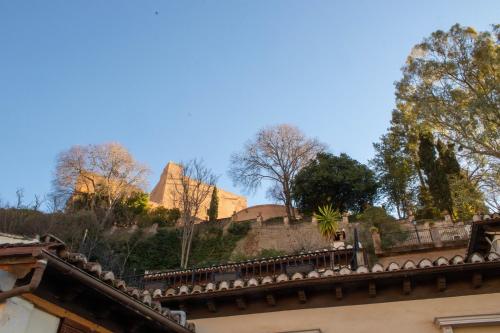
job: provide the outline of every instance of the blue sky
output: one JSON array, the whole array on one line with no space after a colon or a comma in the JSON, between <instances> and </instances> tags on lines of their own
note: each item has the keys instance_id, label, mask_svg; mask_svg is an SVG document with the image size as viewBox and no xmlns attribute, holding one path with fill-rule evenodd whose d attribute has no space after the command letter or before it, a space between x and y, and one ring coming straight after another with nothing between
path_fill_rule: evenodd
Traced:
<instances>
[{"instance_id":1,"label":"blue sky","mask_svg":"<svg viewBox=\"0 0 500 333\"><path fill-rule=\"evenodd\" d=\"M372 144L387 128L394 102L394 82L400 78L400 70L412 46L437 29L447 29L454 23L473 26L480 30L488 29L491 23L500 23L500 1L269 1L265 0L239 1L20 1L0 0L0 199L14 203L16 188L24 188L27 201L49 192L56 154L73 145L116 141L126 146L138 160L151 166L150 189L156 183L167 160L182 161L200 157L220 176L219 187L241 193L226 175L230 154L238 149L261 127L281 123L296 124L307 134L325 142L333 153L345 152L364 163L373 156ZM265 189L249 196L250 205L266 202Z\"/></svg>"}]
</instances>

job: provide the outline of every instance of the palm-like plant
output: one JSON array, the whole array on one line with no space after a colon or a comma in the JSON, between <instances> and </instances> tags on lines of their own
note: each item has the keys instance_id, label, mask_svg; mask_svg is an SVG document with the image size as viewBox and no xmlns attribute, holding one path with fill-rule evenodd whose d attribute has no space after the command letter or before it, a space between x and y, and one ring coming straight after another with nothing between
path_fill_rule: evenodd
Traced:
<instances>
[{"instance_id":1,"label":"palm-like plant","mask_svg":"<svg viewBox=\"0 0 500 333\"><path fill-rule=\"evenodd\" d=\"M337 210L333 209L332 204L318 207L319 214L315 214L316 219L317 217L320 232L322 236L331 241L335 236L336 231L337 233L339 220L341 219L341 214Z\"/></svg>"}]
</instances>

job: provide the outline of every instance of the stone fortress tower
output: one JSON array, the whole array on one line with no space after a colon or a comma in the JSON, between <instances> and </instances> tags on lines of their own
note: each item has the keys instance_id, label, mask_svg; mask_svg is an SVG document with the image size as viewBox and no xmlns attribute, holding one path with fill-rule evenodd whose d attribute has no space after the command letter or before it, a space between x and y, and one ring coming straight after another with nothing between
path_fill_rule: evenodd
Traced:
<instances>
[{"instance_id":1,"label":"stone fortress tower","mask_svg":"<svg viewBox=\"0 0 500 333\"><path fill-rule=\"evenodd\" d=\"M168 162L161 175L160 179L150 194L150 202L156 205L162 206L166 208L176 208L174 197L176 179L179 179L182 171L180 165L173 162ZM217 187L217 192L219 201L218 206L218 217L219 219L231 217L234 213L246 208L247 208L247 201L246 197L237 195ZM211 195L209 195L201 207L197 217L203 220L207 219L207 211L209 207Z\"/></svg>"}]
</instances>

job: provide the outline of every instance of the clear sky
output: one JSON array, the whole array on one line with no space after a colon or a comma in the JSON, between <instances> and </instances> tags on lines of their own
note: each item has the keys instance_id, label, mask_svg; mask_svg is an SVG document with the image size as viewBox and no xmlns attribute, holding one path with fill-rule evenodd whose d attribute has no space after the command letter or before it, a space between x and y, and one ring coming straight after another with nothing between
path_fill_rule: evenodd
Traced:
<instances>
[{"instance_id":1,"label":"clear sky","mask_svg":"<svg viewBox=\"0 0 500 333\"><path fill-rule=\"evenodd\" d=\"M337 1L291 0L171 1L51 1L22 1L0 0L0 199L14 203L16 188L24 188L27 201L49 192L56 154L72 145L116 141L126 146L138 160L151 167L150 188L156 183L167 160L184 161L196 157L201 158L220 176L219 187L240 193L227 176L230 154L237 150L263 126L281 123L296 124L307 134L325 142L333 153L345 152L364 163L373 156L372 144L387 128L394 102L394 82L400 78L400 70L412 46L437 29L446 30L455 23L473 26L479 30L488 29L490 24L500 23L500 1ZM249 205L267 202L263 190L249 196Z\"/></svg>"}]
</instances>

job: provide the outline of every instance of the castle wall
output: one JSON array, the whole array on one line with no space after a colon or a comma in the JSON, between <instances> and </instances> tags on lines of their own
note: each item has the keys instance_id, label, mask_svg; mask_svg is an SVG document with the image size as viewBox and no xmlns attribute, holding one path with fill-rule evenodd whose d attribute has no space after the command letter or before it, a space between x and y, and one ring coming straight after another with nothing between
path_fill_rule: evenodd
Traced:
<instances>
[{"instance_id":1,"label":"castle wall","mask_svg":"<svg viewBox=\"0 0 500 333\"><path fill-rule=\"evenodd\" d=\"M266 204L264 205L258 205L242 209L235 214L232 219L234 221L238 221L255 220L260 215L264 221L273 218L278 217L282 217L287 216L286 209L285 205L271 204ZM295 213L297 216L298 212L295 208Z\"/></svg>"},{"instance_id":2,"label":"castle wall","mask_svg":"<svg viewBox=\"0 0 500 333\"><path fill-rule=\"evenodd\" d=\"M164 169L159 181L150 194L150 201L154 204L163 206L166 208L179 208L178 200L175 199L178 195L176 189L179 185L182 172L181 166L170 161ZM246 198L218 188L217 190L219 202L218 205L218 218L227 218L232 216L234 212L236 212L247 207L247 202ZM209 207L211 198L211 193L202 204L196 217L197 217L203 220L207 219L207 211ZM203 186L208 187L209 185L204 184Z\"/></svg>"}]
</instances>

